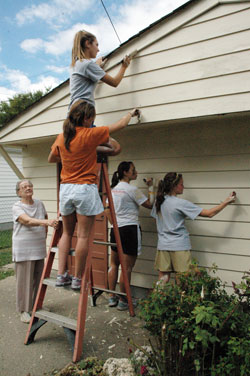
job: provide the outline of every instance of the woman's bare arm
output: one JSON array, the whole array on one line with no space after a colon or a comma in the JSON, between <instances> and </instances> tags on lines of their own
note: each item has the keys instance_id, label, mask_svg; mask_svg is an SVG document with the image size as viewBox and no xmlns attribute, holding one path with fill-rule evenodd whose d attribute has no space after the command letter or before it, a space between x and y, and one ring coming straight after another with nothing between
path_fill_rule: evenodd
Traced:
<instances>
[{"instance_id":1,"label":"woman's bare arm","mask_svg":"<svg viewBox=\"0 0 250 376\"><path fill-rule=\"evenodd\" d=\"M110 138L107 144L104 144L100 145L96 148L97 152L103 154L107 155L112 156L118 155L121 151L121 147L120 144L115 140L116 139Z\"/></svg>"},{"instance_id":2,"label":"woman's bare arm","mask_svg":"<svg viewBox=\"0 0 250 376\"><path fill-rule=\"evenodd\" d=\"M29 216L26 214L22 214L18 217L17 221L23 225L30 227L37 226L42 226L46 227L49 226L56 228L58 224L58 220L54 219L51 220L47 219L41 219L33 218Z\"/></svg>"},{"instance_id":3,"label":"woman's bare arm","mask_svg":"<svg viewBox=\"0 0 250 376\"><path fill-rule=\"evenodd\" d=\"M210 209L202 209L201 214L200 212L199 216L212 218L214 216L224 209L226 206L235 201L236 197L236 193L234 192L232 192L222 203Z\"/></svg>"},{"instance_id":4,"label":"woman's bare arm","mask_svg":"<svg viewBox=\"0 0 250 376\"><path fill-rule=\"evenodd\" d=\"M102 81L109 85L109 86L116 87L118 86L124 76L126 70L130 63L131 59L132 58L128 56L124 56L126 57L124 58L119 71L118 72L114 77L106 73L102 79L100 80Z\"/></svg>"}]
</instances>

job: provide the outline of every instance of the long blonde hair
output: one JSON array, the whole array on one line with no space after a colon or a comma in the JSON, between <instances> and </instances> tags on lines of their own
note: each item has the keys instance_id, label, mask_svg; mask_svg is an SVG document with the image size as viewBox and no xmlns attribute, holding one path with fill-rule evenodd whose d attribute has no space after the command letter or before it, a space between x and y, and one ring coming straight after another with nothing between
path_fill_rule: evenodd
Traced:
<instances>
[{"instance_id":1,"label":"long blonde hair","mask_svg":"<svg viewBox=\"0 0 250 376\"><path fill-rule=\"evenodd\" d=\"M93 43L94 40L96 40L96 37L92 34L91 33L84 30L81 30L75 34L72 50L72 57L71 66L73 67L78 59L81 61L86 58L84 51L85 49L85 45L86 41L89 41L89 43Z\"/></svg>"}]
</instances>

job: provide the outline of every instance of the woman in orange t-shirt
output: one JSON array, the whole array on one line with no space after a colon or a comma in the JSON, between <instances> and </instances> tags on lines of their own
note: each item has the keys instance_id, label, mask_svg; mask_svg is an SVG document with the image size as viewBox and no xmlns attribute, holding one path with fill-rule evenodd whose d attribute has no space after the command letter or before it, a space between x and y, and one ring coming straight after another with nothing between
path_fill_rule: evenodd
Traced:
<instances>
[{"instance_id":1,"label":"woman in orange t-shirt","mask_svg":"<svg viewBox=\"0 0 250 376\"><path fill-rule=\"evenodd\" d=\"M96 215L101 213L104 209L98 193L97 184L97 159L96 148L101 144L108 143L110 134L127 126L131 118L138 115L138 110L134 109L115 123L107 126L90 128L95 118L95 109L93 105L82 100L79 100L72 105L69 115L63 125L63 133L59 134L51 149L48 159L49 162L62 162L60 193L60 212L62 216L63 224L63 233L59 243L59 266L56 286L63 286L71 284L71 288L76 290L81 288L81 278L84 271L88 250L88 245L89 237L94 221ZM75 274L72 281L67 272L67 259L68 253L71 247L71 242L75 227L76 220L78 224L77 229L77 241L75 249Z\"/></svg>"}]
</instances>

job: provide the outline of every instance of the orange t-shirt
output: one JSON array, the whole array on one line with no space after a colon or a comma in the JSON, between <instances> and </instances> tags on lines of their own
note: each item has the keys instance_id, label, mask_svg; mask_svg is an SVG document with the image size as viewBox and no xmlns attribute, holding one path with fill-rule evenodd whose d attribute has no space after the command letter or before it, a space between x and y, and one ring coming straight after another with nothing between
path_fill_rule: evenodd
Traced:
<instances>
[{"instance_id":1,"label":"orange t-shirt","mask_svg":"<svg viewBox=\"0 0 250 376\"><path fill-rule=\"evenodd\" d=\"M76 127L76 134L70 143L70 150L65 149L63 133L58 135L58 136L51 148L53 154L59 156L58 148L59 148L62 164L61 179L61 183L82 184L97 184L97 158L96 147L101 144L108 142L109 138L109 128L105 126L90 128L80 127Z\"/></svg>"}]
</instances>

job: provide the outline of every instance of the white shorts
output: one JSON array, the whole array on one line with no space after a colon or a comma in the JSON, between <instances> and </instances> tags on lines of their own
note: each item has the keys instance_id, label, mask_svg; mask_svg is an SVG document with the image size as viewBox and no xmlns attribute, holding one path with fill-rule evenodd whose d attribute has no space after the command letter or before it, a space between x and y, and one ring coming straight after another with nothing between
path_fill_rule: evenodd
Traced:
<instances>
[{"instance_id":1,"label":"white shorts","mask_svg":"<svg viewBox=\"0 0 250 376\"><path fill-rule=\"evenodd\" d=\"M104 210L98 191L96 184L61 184L60 187L60 203L59 203L61 215L66 216L71 214L75 212L81 215L88 216L92 216L97 215L103 212Z\"/></svg>"}]
</instances>

